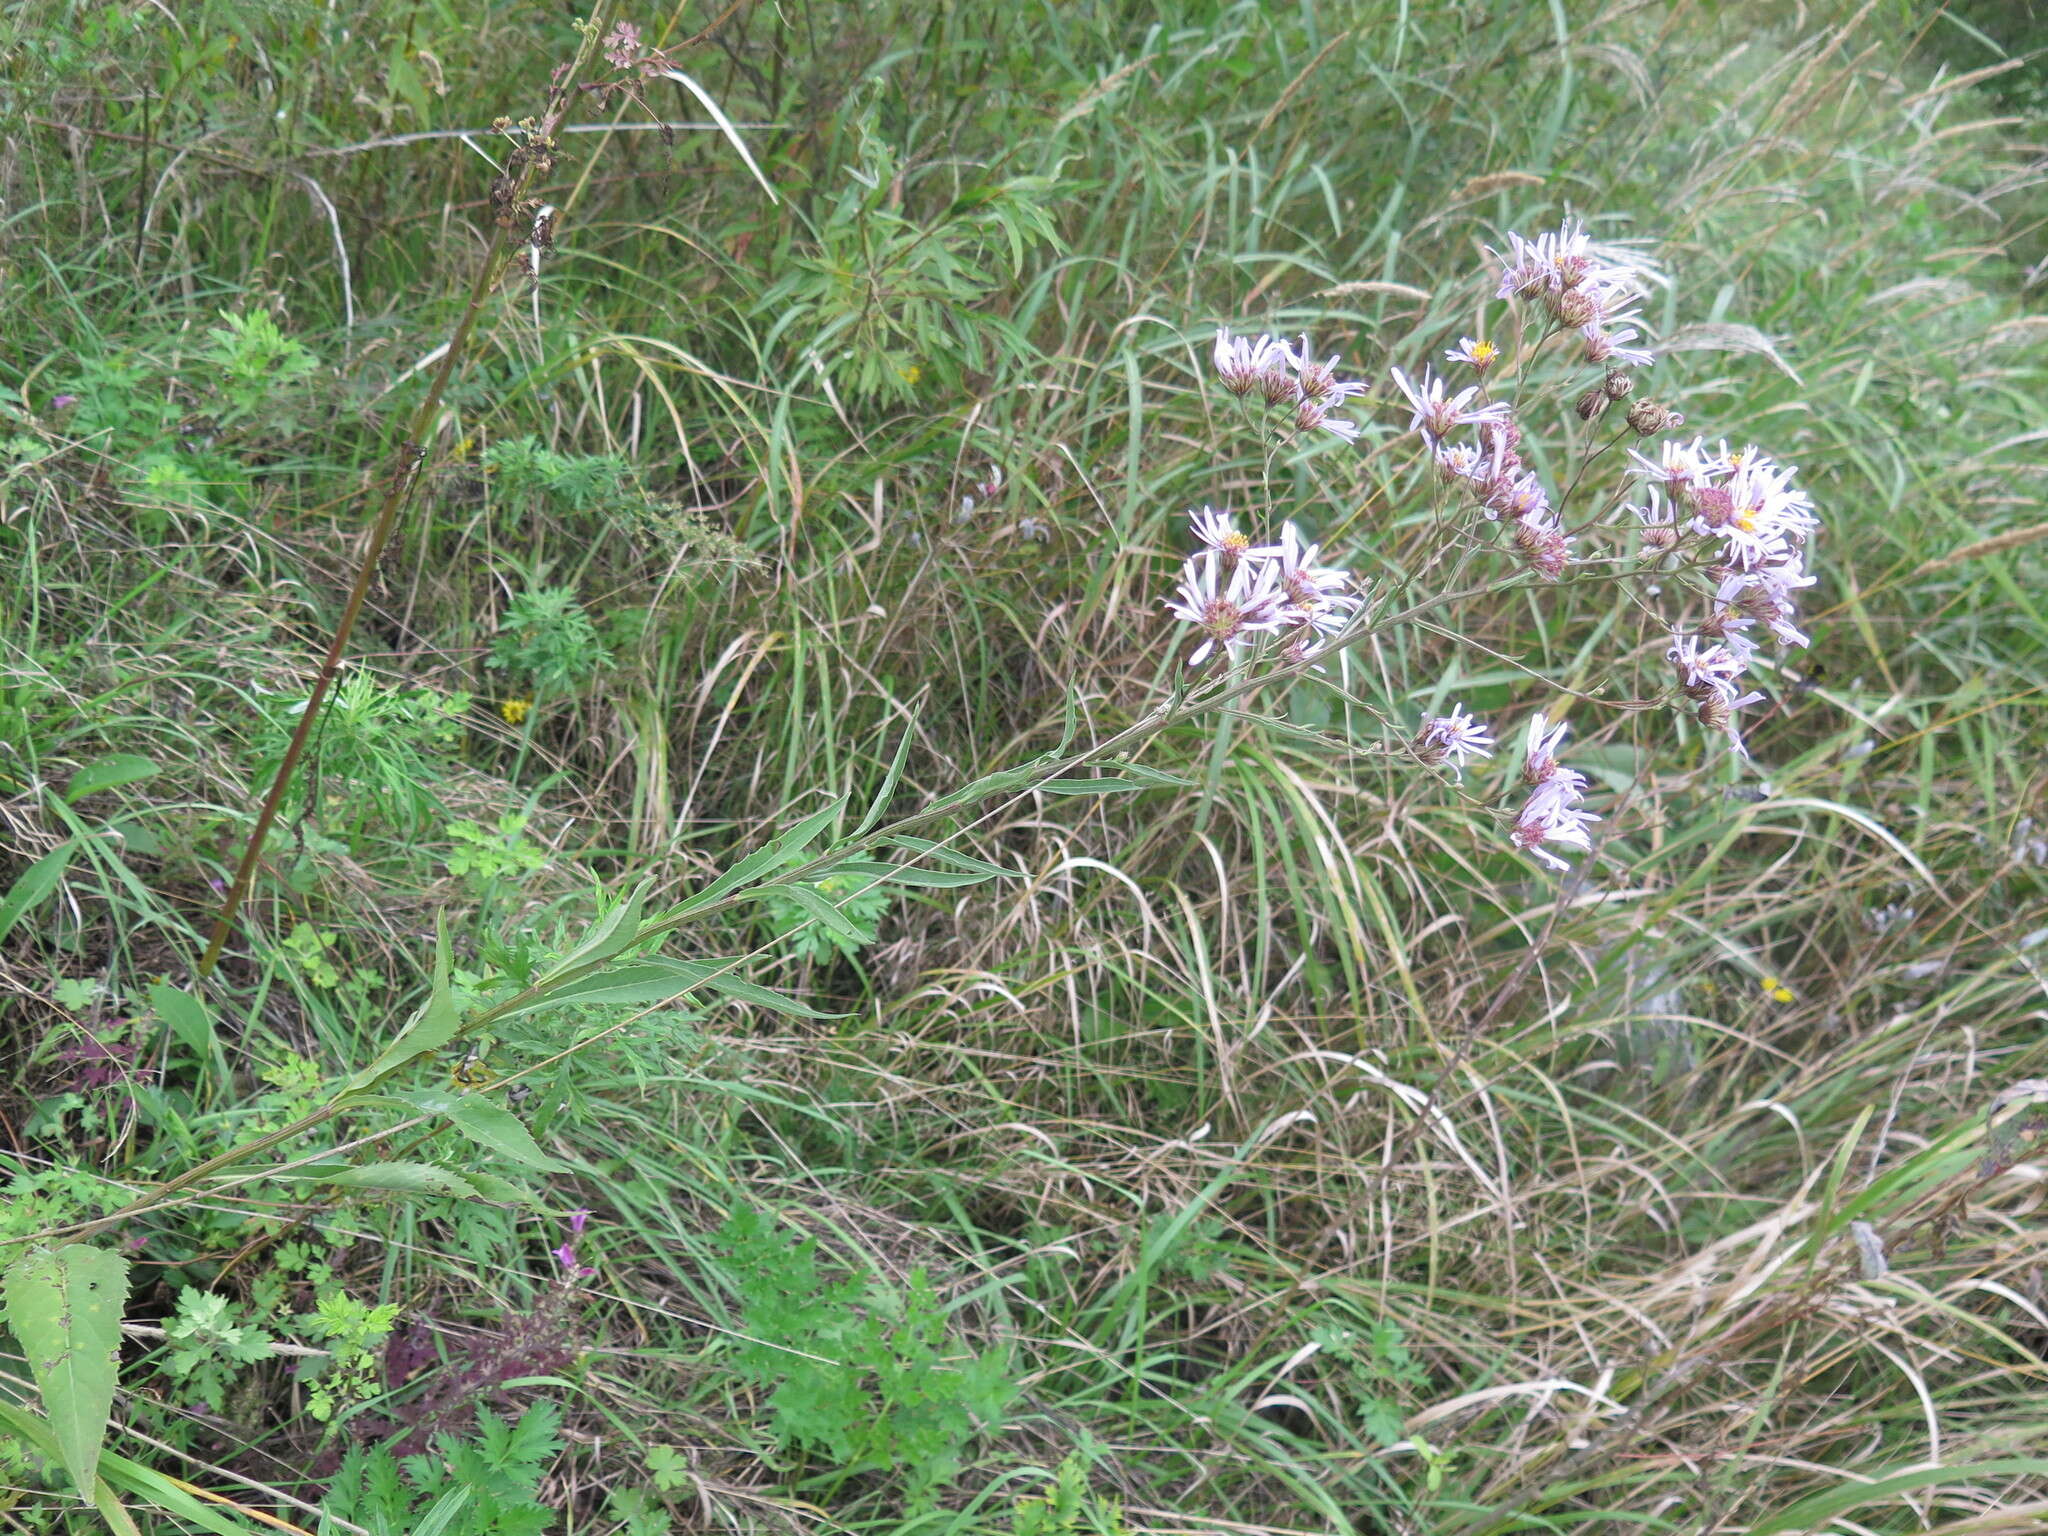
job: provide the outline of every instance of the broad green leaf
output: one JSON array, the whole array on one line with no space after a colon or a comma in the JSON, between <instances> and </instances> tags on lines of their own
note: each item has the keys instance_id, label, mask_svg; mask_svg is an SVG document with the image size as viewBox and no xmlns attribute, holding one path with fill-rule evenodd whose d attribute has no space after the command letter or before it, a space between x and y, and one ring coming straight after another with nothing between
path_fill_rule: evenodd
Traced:
<instances>
[{"instance_id":1,"label":"broad green leaf","mask_svg":"<svg viewBox=\"0 0 2048 1536\"><path fill-rule=\"evenodd\" d=\"M349 1081L343 1093L357 1092L371 1086L415 1056L438 1051L457 1035L462 1023L449 988L450 953L445 927L437 934L437 955L431 993L427 1003L416 1012L399 1034L370 1065Z\"/></svg>"},{"instance_id":2,"label":"broad green leaf","mask_svg":"<svg viewBox=\"0 0 2048 1536\"><path fill-rule=\"evenodd\" d=\"M456 1094L441 1090L424 1090L394 1096L401 1102L428 1113L445 1115L457 1130L481 1146L524 1165L545 1172L568 1172L570 1166L542 1151L525 1125L505 1107L480 1094Z\"/></svg>"},{"instance_id":3,"label":"broad green leaf","mask_svg":"<svg viewBox=\"0 0 2048 1536\"><path fill-rule=\"evenodd\" d=\"M432 1165L408 1162L385 1162L350 1168L308 1169L307 1174L318 1181L345 1188L380 1191L400 1194L480 1198L482 1192L464 1176Z\"/></svg>"},{"instance_id":4,"label":"broad green leaf","mask_svg":"<svg viewBox=\"0 0 2048 1536\"><path fill-rule=\"evenodd\" d=\"M149 758L129 753L114 753L83 766L70 778L63 795L66 804L73 804L87 795L141 781L154 776L160 767Z\"/></svg>"},{"instance_id":5,"label":"broad green leaf","mask_svg":"<svg viewBox=\"0 0 2048 1536\"><path fill-rule=\"evenodd\" d=\"M55 891L78 846L75 837L59 845L30 865L15 881L4 898L0 898L0 939L4 939L19 920L38 906Z\"/></svg>"},{"instance_id":6,"label":"broad green leaf","mask_svg":"<svg viewBox=\"0 0 2048 1536\"><path fill-rule=\"evenodd\" d=\"M115 1387L121 1338L120 1326L128 1289L127 1260L114 1253L82 1244L30 1249L7 1272L4 1285L8 1324L25 1350L65 1468L82 1494L91 1496Z\"/></svg>"},{"instance_id":7,"label":"broad green leaf","mask_svg":"<svg viewBox=\"0 0 2048 1536\"><path fill-rule=\"evenodd\" d=\"M159 980L149 986L148 995L152 1007L178 1041L203 1062L212 1062L218 1048L213 1021L204 1003L190 993Z\"/></svg>"}]
</instances>

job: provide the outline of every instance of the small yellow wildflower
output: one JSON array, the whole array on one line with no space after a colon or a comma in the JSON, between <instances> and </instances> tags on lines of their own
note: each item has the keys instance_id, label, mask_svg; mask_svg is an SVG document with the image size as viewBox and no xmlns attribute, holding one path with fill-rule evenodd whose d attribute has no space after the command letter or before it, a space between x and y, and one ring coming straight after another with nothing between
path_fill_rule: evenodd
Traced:
<instances>
[{"instance_id":1,"label":"small yellow wildflower","mask_svg":"<svg viewBox=\"0 0 2048 1536\"><path fill-rule=\"evenodd\" d=\"M531 709L531 700L519 698L505 700L499 707L499 712L507 724L517 726L525 721Z\"/></svg>"},{"instance_id":2,"label":"small yellow wildflower","mask_svg":"<svg viewBox=\"0 0 2048 1536\"><path fill-rule=\"evenodd\" d=\"M1792 1004L1796 999L1795 994L1776 975L1765 975L1760 982L1761 988L1767 997L1780 1004Z\"/></svg>"},{"instance_id":3,"label":"small yellow wildflower","mask_svg":"<svg viewBox=\"0 0 2048 1536\"><path fill-rule=\"evenodd\" d=\"M920 381L922 374L921 366L915 363L910 363L900 367L897 371L904 382L910 385L915 385Z\"/></svg>"}]
</instances>

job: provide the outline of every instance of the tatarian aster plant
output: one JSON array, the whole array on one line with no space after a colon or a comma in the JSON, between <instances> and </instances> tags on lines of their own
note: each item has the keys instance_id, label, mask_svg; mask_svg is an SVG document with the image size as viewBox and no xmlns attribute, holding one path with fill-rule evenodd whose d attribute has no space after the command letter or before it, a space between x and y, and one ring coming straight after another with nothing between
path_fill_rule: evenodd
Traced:
<instances>
[{"instance_id":1,"label":"tatarian aster plant","mask_svg":"<svg viewBox=\"0 0 2048 1536\"><path fill-rule=\"evenodd\" d=\"M1655 697L1683 707L1739 759L1748 757L1738 713L1765 700L1751 679L1766 644L1806 646L1798 621L1798 595L1815 581L1806 560L1821 521L1793 471L1759 448L1676 436L1684 416L1637 393L1637 372L1657 361L1640 303L1667 279L1640 250L1597 240L1577 216L1533 237L1507 233L1491 292L1508 307L1487 338L1487 316L1440 354L1463 382L1455 387L1428 367L1388 372L1433 474L1442 551L1459 580L1490 551L1515 563L1492 579L1534 593L1544 584L1593 576L1636 583L1638 603L1649 612L1695 604L1690 622L1667 620L1669 677ZM1291 523L1281 522L1278 541L1262 547L1227 514L1205 507L1190 515L1200 550L1188 558L1168 612L1201 632L1191 665L1221 654L1232 668L1270 662L1278 677L1395 619L1368 608L1361 587ZM1248 338L1220 329L1214 339L1214 372L1225 390L1254 406L1273 446L1321 433L1354 442L1365 429L1336 410L1367 390L1339 375L1339 356L1317 357L1305 335L1291 345L1268 333ZM1530 718L1520 763L1523 800L1505 816L1509 844L1554 870L1570 870L1569 853L1593 850L1587 776L1559 762L1567 726L1541 712ZM1456 704L1448 714L1425 716L1405 747L1408 758L1458 775L1493 755L1496 740L1486 725ZM1564 449L1525 441L1524 401L1563 402ZM1596 373L1553 392L1531 375L1534 364ZM1626 422L1618 433L1580 431L1577 423ZM1420 614L1433 601L1426 589L1399 613ZM1619 703L1597 677L1589 700ZM1600 463L1628 438L1635 445Z\"/></svg>"}]
</instances>

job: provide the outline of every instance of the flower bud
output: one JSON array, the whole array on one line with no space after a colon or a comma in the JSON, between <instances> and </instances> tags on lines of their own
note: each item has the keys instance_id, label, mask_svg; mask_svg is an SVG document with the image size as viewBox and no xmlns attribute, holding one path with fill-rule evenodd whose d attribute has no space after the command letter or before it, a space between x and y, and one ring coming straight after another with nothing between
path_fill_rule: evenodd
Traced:
<instances>
[{"instance_id":1,"label":"flower bud","mask_svg":"<svg viewBox=\"0 0 2048 1536\"><path fill-rule=\"evenodd\" d=\"M1576 403L1576 413L1582 420L1590 422L1596 419L1604 413L1610 402L1610 398L1603 387L1597 386L1586 391Z\"/></svg>"},{"instance_id":2,"label":"flower bud","mask_svg":"<svg viewBox=\"0 0 2048 1536\"><path fill-rule=\"evenodd\" d=\"M1259 383L1265 399L1270 405L1294 405L1303 398L1300 386L1292 374L1278 367L1268 368L1260 377Z\"/></svg>"},{"instance_id":3,"label":"flower bud","mask_svg":"<svg viewBox=\"0 0 2048 1536\"><path fill-rule=\"evenodd\" d=\"M1569 289L1556 296L1552 302L1553 313L1559 322L1568 327L1577 328L1593 322L1598 318L1598 304L1592 296L1579 289Z\"/></svg>"}]
</instances>

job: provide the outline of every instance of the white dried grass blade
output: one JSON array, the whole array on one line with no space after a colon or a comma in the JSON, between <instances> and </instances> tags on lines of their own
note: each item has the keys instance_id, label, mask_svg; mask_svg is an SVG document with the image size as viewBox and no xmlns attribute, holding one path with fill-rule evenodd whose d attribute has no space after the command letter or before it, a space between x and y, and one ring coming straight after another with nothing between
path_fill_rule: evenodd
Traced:
<instances>
[{"instance_id":1,"label":"white dried grass blade","mask_svg":"<svg viewBox=\"0 0 2048 1536\"><path fill-rule=\"evenodd\" d=\"M734 125L714 99L695 81L680 71L664 70L661 75L682 85L694 95L718 124L721 132L728 138L772 203L779 204L780 200Z\"/></svg>"}]
</instances>

